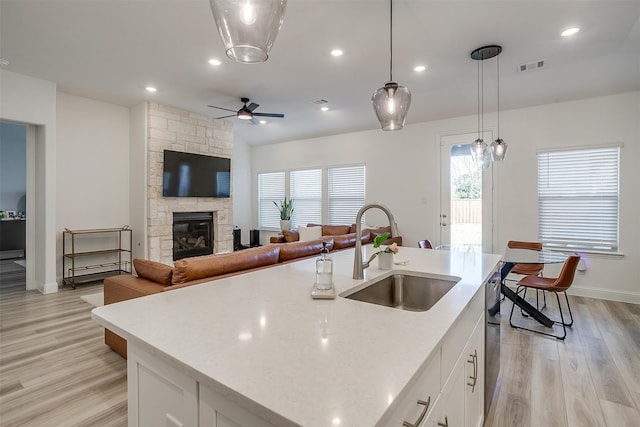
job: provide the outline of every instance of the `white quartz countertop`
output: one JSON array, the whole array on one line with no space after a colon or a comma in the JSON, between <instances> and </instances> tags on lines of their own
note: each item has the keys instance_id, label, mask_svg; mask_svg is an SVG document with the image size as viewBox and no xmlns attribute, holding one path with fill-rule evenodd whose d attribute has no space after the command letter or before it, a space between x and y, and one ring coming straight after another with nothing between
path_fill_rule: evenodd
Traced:
<instances>
[{"instance_id":1,"label":"white quartz countertop","mask_svg":"<svg viewBox=\"0 0 640 427\"><path fill-rule=\"evenodd\" d=\"M315 259L308 259L211 282L100 307L92 310L92 317L102 325L172 363L180 370L252 412L276 425L329 426L372 426L379 422L407 384L419 373L422 366L484 281L488 279L501 259L500 255L457 252L401 247L394 260L407 260L407 265L394 265L394 270L460 277L461 281L427 312L411 312L337 297L333 300L313 300L310 295L315 276ZM334 253L334 283L338 294L390 272L376 269L376 260L365 272L365 280L352 280L354 249ZM364 249L366 259L375 250L368 244Z\"/></svg>"}]
</instances>

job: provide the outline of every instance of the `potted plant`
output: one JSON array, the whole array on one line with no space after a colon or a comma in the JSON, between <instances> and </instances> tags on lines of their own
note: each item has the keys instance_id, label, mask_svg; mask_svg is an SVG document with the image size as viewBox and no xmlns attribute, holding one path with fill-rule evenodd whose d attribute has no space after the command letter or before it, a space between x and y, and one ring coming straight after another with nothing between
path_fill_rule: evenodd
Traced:
<instances>
[{"instance_id":1,"label":"potted plant","mask_svg":"<svg viewBox=\"0 0 640 427\"><path fill-rule=\"evenodd\" d=\"M286 231L290 230L291 221L291 216L293 212L293 200L291 199L287 200L286 195L284 201L280 202L280 204L274 201L274 203L278 208L280 212L280 226L282 231Z\"/></svg>"},{"instance_id":2,"label":"potted plant","mask_svg":"<svg viewBox=\"0 0 640 427\"><path fill-rule=\"evenodd\" d=\"M393 255L398 252L398 248L396 243L394 242L383 250L378 251L371 255L368 261L370 263L378 255L378 268L382 270L387 270L392 269L393 261ZM375 237L373 247L378 249L382 244L383 242L390 238L390 234L386 232L382 234Z\"/></svg>"}]
</instances>

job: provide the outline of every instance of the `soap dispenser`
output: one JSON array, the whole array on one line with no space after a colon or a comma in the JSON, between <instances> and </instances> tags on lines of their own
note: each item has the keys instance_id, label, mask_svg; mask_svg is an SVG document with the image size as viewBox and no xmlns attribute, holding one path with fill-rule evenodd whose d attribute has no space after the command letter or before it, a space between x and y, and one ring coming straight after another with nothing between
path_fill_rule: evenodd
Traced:
<instances>
[{"instance_id":1,"label":"soap dispenser","mask_svg":"<svg viewBox=\"0 0 640 427\"><path fill-rule=\"evenodd\" d=\"M316 278L315 289L322 291L327 291L333 289L333 260L329 256L329 251L327 247L327 243L323 241L323 246L320 257L316 261Z\"/></svg>"}]
</instances>

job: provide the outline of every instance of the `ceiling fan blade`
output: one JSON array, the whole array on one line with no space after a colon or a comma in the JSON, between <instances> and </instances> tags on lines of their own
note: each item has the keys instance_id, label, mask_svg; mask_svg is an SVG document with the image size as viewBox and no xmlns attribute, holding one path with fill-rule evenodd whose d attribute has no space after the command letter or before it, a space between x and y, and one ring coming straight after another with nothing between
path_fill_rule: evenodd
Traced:
<instances>
[{"instance_id":1,"label":"ceiling fan blade","mask_svg":"<svg viewBox=\"0 0 640 427\"><path fill-rule=\"evenodd\" d=\"M246 108L250 111L252 112L260 105L252 102L253 103L249 104Z\"/></svg>"},{"instance_id":2,"label":"ceiling fan blade","mask_svg":"<svg viewBox=\"0 0 640 427\"><path fill-rule=\"evenodd\" d=\"M219 109L232 112L236 112L236 110L226 109L228 108L219 107L211 105L208 105L208 107Z\"/></svg>"},{"instance_id":3,"label":"ceiling fan blade","mask_svg":"<svg viewBox=\"0 0 640 427\"><path fill-rule=\"evenodd\" d=\"M258 120L254 117L250 119L249 122L254 125L258 125L259 124Z\"/></svg>"},{"instance_id":4,"label":"ceiling fan blade","mask_svg":"<svg viewBox=\"0 0 640 427\"><path fill-rule=\"evenodd\" d=\"M232 114L234 115L230 115L219 117L213 118L216 119L223 119L232 117L236 117L238 115L236 114Z\"/></svg>"},{"instance_id":5,"label":"ceiling fan blade","mask_svg":"<svg viewBox=\"0 0 640 427\"><path fill-rule=\"evenodd\" d=\"M254 116L267 117L280 118L284 118L284 114L270 113L253 113Z\"/></svg>"}]
</instances>

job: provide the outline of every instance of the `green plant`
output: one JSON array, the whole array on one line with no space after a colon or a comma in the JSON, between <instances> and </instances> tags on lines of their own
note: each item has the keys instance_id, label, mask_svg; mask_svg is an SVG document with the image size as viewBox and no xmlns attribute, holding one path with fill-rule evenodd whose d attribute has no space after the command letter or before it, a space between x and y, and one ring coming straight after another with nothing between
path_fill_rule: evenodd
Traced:
<instances>
[{"instance_id":1,"label":"green plant","mask_svg":"<svg viewBox=\"0 0 640 427\"><path fill-rule=\"evenodd\" d=\"M283 220L290 220L294 209L293 208L293 200L291 199L287 200L287 198L285 195L285 199L279 204L275 201L273 202L278 208L280 212L280 219Z\"/></svg>"},{"instance_id":2,"label":"green plant","mask_svg":"<svg viewBox=\"0 0 640 427\"><path fill-rule=\"evenodd\" d=\"M398 252L398 248L395 242L389 245L383 250L373 253L367 262L371 262L378 254L383 253L390 253L394 254ZM383 234L377 235L374 239L373 248L379 248L382 244L384 242L390 237L390 232L384 232Z\"/></svg>"}]
</instances>

